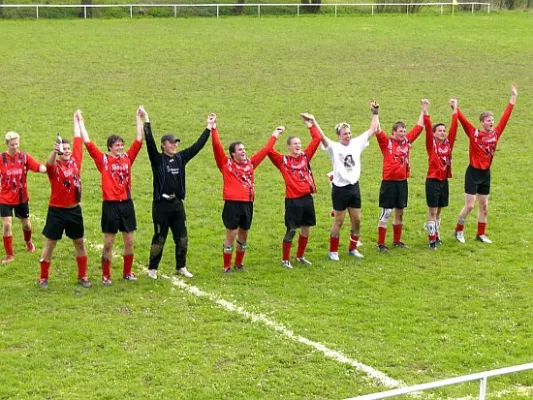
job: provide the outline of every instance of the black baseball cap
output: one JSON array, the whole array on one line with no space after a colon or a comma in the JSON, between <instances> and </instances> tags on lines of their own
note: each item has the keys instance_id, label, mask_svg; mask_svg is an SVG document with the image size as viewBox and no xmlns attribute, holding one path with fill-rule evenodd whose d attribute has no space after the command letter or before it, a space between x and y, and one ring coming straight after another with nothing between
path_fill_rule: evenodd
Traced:
<instances>
[{"instance_id":1,"label":"black baseball cap","mask_svg":"<svg viewBox=\"0 0 533 400\"><path fill-rule=\"evenodd\" d=\"M164 135L161 138L161 143L168 141L173 143L180 142L180 139L175 136L174 134L169 133Z\"/></svg>"}]
</instances>

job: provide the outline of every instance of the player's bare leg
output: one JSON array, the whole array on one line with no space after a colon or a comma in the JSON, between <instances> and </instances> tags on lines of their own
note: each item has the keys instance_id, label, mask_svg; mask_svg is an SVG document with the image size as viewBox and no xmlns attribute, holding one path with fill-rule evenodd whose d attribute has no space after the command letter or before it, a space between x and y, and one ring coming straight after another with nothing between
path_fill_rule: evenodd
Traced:
<instances>
[{"instance_id":1,"label":"player's bare leg","mask_svg":"<svg viewBox=\"0 0 533 400\"><path fill-rule=\"evenodd\" d=\"M457 240L461 243L465 244L464 231L464 225L467 217L474 208L475 204L476 196L477 195L465 194L465 204L463 208L459 214L455 231L455 236Z\"/></svg>"}]
</instances>

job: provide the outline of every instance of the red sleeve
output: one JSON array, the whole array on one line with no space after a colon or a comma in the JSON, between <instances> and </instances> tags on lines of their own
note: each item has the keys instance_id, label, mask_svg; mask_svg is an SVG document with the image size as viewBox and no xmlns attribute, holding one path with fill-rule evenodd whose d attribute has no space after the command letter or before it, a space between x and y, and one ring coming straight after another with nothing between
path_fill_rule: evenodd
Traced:
<instances>
[{"instance_id":1,"label":"red sleeve","mask_svg":"<svg viewBox=\"0 0 533 400\"><path fill-rule=\"evenodd\" d=\"M456 138L458 126L458 117L457 113L453 113L455 114L452 114L452 119L448 135L448 139L450 143L451 148L452 150L456 139Z\"/></svg>"},{"instance_id":2,"label":"red sleeve","mask_svg":"<svg viewBox=\"0 0 533 400\"><path fill-rule=\"evenodd\" d=\"M39 169L41 164L35 160L32 156L27 153L26 154L26 158L28 169L34 172L39 172Z\"/></svg>"},{"instance_id":3,"label":"red sleeve","mask_svg":"<svg viewBox=\"0 0 533 400\"><path fill-rule=\"evenodd\" d=\"M384 154L384 153L388 147L389 139L383 130L382 131L375 135L382 153Z\"/></svg>"},{"instance_id":4,"label":"red sleeve","mask_svg":"<svg viewBox=\"0 0 533 400\"><path fill-rule=\"evenodd\" d=\"M321 142L321 137L316 126L313 125L309 128L312 139L308 146L304 151L307 155L309 161L312 161L311 160L315 154Z\"/></svg>"},{"instance_id":5,"label":"red sleeve","mask_svg":"<svg viewBox=\"0 0 533 400\"><path fill-rule=\"evenodd\" d=\"M272 149L268 154L268 156L271 161L274 165L276 167L279 169L281 169L283 162L283 155L274 149Z\"/></svg>"},{"instance_id":6,"label":"red sleeve","mask_svg":"<svg viewBox=\"0 0 533 400\"><path fill-rule=\"evenodd\" d=\"M510 117L513 109L513 104L509 103L504 112L498 124L495 129L495 131L498 137L499 138L503 132Z\"/></svg>"},{"instance_id":7,"label":"red sleeve","mask_svg":"<svg viewBox=\"0 0 533 400\"><path fill-rule=\"evenodd\" d=\"M100 168L102 162L103 154L97 147L94 143L90 142L86 143L85 144L86 148L89 154L94 161L98 169Z\"/></svg>"},{"instance_id":8,"label":"red sleeve","mask_svg":"<svg viewBox=\"0 0 533 400\"><path fill-rule=\"evenodd\" d=\"M423 127L422 127L417 124L407 133L406 137L410 143L413 143L419 136L422 132L423 131Z\"/></svg>"},{"instance_id":9,"label":"red sleeve","mask_svg":"<svg viewBox=\"0 0 533 400\"><path fill-rule=\"evenodd\" d=\"M75 160L79 170L81 170L82 161L83 157L82 141L81 137L74 137L73 142L72 154L71 157Z\"/></svg>"},{"instance_id":10,"label":"red sleeve","mask_svg":"<svg viewBox=\"0 0 533 400\"><path fill-rule=\"evenodd\" d=\"M219 138L218 130L214 127L211 132L212 140L212 144L215 160L218 168L222 171L224 166L227 161L228 157L225 153Z\"/></svg>"},{"instance_id":11,"label":"red sleeve","mask_svg":"<svg viewBox=\"0 0 533 400\"><path fill-rule=\"evenodd\" d=\"M463 128L463 129L469 138L472 137L476 130L475 126L471 124L460 110L461 109L457 109L458 119L461 124Z\"/></svg>"},{"instance_id":12,"label":"red sleeve","mask_svg":"<svg viewBox=\"0 0 533 400\"><path fill-rule=\"evenodd\" d=\"M142 146L142 141L135 139L131 146L126 153L130 159L131 160L131 164L133 164Z\"/></svg>"},{"instance_id":13,"label":"red sleeve","mask_svg":"<svg viewBox=\"0 0 533 400\"><path fill-rule=\"evenodd\" d=\"M266 145L251 157L250 160L255 169L256 168L257 168L267 155L269 151L273 149L273 147L276 142L277 138L273 136L272 135Z\"/></svg>"},{"instance_id":14,"label":"red sleeve","mask_svg":"<svg viewBox=\"0 0 533 400\"><path fill-rule=\"evenodd\" d=\"M49 165L48 163L45 164L46 168L46 172L48 176L50 179L54 178L55 174L55 162L53 165Z\"/></svg>"},{"instance_id":15,"label":"red sleeve","mask_svg":"<svg viewBox=\"0 0 533 400\"><path fill-rule=\"evenodd\" d=\"M424 115L424 122L426 137L426 147L428 154L432 151L433 147L433 133L431 120L429 115Z\"/></svg>"}]
</instances>

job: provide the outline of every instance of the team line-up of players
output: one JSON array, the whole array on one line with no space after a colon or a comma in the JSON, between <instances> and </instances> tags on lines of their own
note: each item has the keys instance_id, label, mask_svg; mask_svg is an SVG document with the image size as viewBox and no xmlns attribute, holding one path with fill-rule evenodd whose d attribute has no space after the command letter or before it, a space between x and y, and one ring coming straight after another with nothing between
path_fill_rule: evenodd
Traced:
<instances>
[{"instance_id":1,"label":"team line-up of players","mask_svg":"<svg viewBox=\"0 0 533 400\"><path fill-rule=\"evenodd\" d=\"M124 152L124 141L118 134L107 137L107 153L101 152L89 138L81 112L76 110L73 117L74 137L72 141L58 138L44 166L19 149L20 136L12 131L6 134L7 151L2 153L0 207L3 226L4 264L14 261L12 230L12 213L21 220L27 250L34 253L26 178L28 171L47 173L51 186L51 195L43 234L45 239L40 261L39 287L47 289L53 250L64 233L72 240L76 251L79 284L87 288L92 285L87 277L87 254L84 242L84 226L80 204L82 188L80 174L83 156L82 141L100 173L103 202L101 224L104 240L102 259L102 284L111 285L112 250L116 234L121 231L124 243L122 276L124 280L133 281L137 279L132 271L134 238L136 220L131 191L131 168L145 140L153 175L153 192L152 215L154 231L150 250L148 276L157 280L159 266L169 229L175 243L176 272L188 278L194 277L186 267L188 238L183 200L186 194L186 164L203 148L210 136L217 166L222 173L224 206L222 218L226 231L222 252L224 273L231 273L232 260L235 249L234 270L244 270L243 261L246 252L248 232L252 223L255 192L254 171L267 156L280 171L285 182L285 218L286 232L282 242L282 267L292 269L290 258L292 243L299 228L296 262L305 265L312 265L304 256L311 227L317 224L312 194L317 190L310 163L320 144L331 158L333 170L330 174L333 223L331 228L328 259L338 262L340 233L347 211L350 221L349 256L364 258L358 249L360 234L361 196L358 182L361 170L361 154L375 135L384 159L379 201L381 212L378 225L378 252L388 252L385 242L388 221L392 216L393 246L401 248L409 247L401 241L403 213L408 201L409 156L412 144L425 129L429 168L426 183L428 247L434 251L440 243L440 217L442 209L448 205L452 154L459 121L469 139L469 164L465 176L465 204L458 217L454 236L460 243L466 243L463 232L465 221L477 201L479 206L476 240L485 243L492 243L486 234L488 200L490 191L490 168L498 141L509 119L517 98L517 89L513 84L510 101L496 127L492 112L482 112L479 118L481 127L477 128L461 113L456 99L451 99L452 119L449 131L444 123L432 124L428 111L430 103L426 98L421 101L421 113L416 125L408 133L404 122L393 123L391 136L386 135L379 124L379 106L374 99L369 103L372 116L369 130L353 138L349 124L343 122L335 126L337 140L333 141L325 135L313 115L302 112L301 117L310 131L311 141L304 150L297 136L287 137L288 154L280 154L274 148L277 139L286 130L282 126L275 129L266 145L249 158L241 141L230 143L228 155L221 144L214 114L208 115L206 128L194 144L178 152L179 139L173 134L166 134L161 137L159 150L153 135L148 115L143 106L139 106L136 116L137 136L130 148Z\"/></svg>"}]
</instances>

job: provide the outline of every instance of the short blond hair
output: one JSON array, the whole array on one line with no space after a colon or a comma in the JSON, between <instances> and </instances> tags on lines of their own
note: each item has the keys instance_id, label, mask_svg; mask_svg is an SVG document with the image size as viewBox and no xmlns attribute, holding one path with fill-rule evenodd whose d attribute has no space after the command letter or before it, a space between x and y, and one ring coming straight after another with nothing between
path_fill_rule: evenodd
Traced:
<instances>
[{"instance_id":1,"label":"short blond hair","mask_svg":"<svg viewBox=\"0 0 533 400\"><path fill-rule=\"evenodd\" d=\"M6 144L11 140L16 139L20 139L20 135L17 133L13 131L9 131L5 136Z\"/></svg>"},{"instance_id":2,"label":"short blond hair","mask_svg":"<svg viewBox=\"0 0 533 400\"><path fill-rule=\"evenodd\" d=\"M344 128L350 129L350 125L346 122L340 122L342 123L338 123L335 127L335 130L338 136L339 135L340 135L341 130Z\"/></svg>"},{"instance_id":3,"label":"short blond hair","mask_svg":"<svg viewBox=\"0 0 533 400\"><path fill-rule=\"evenodd\" d=\"M486 111L481 113L479 118L480 122L483 122L486 118L493 117L493 113L488 111Z\"/></svg>"}]
</instances>

